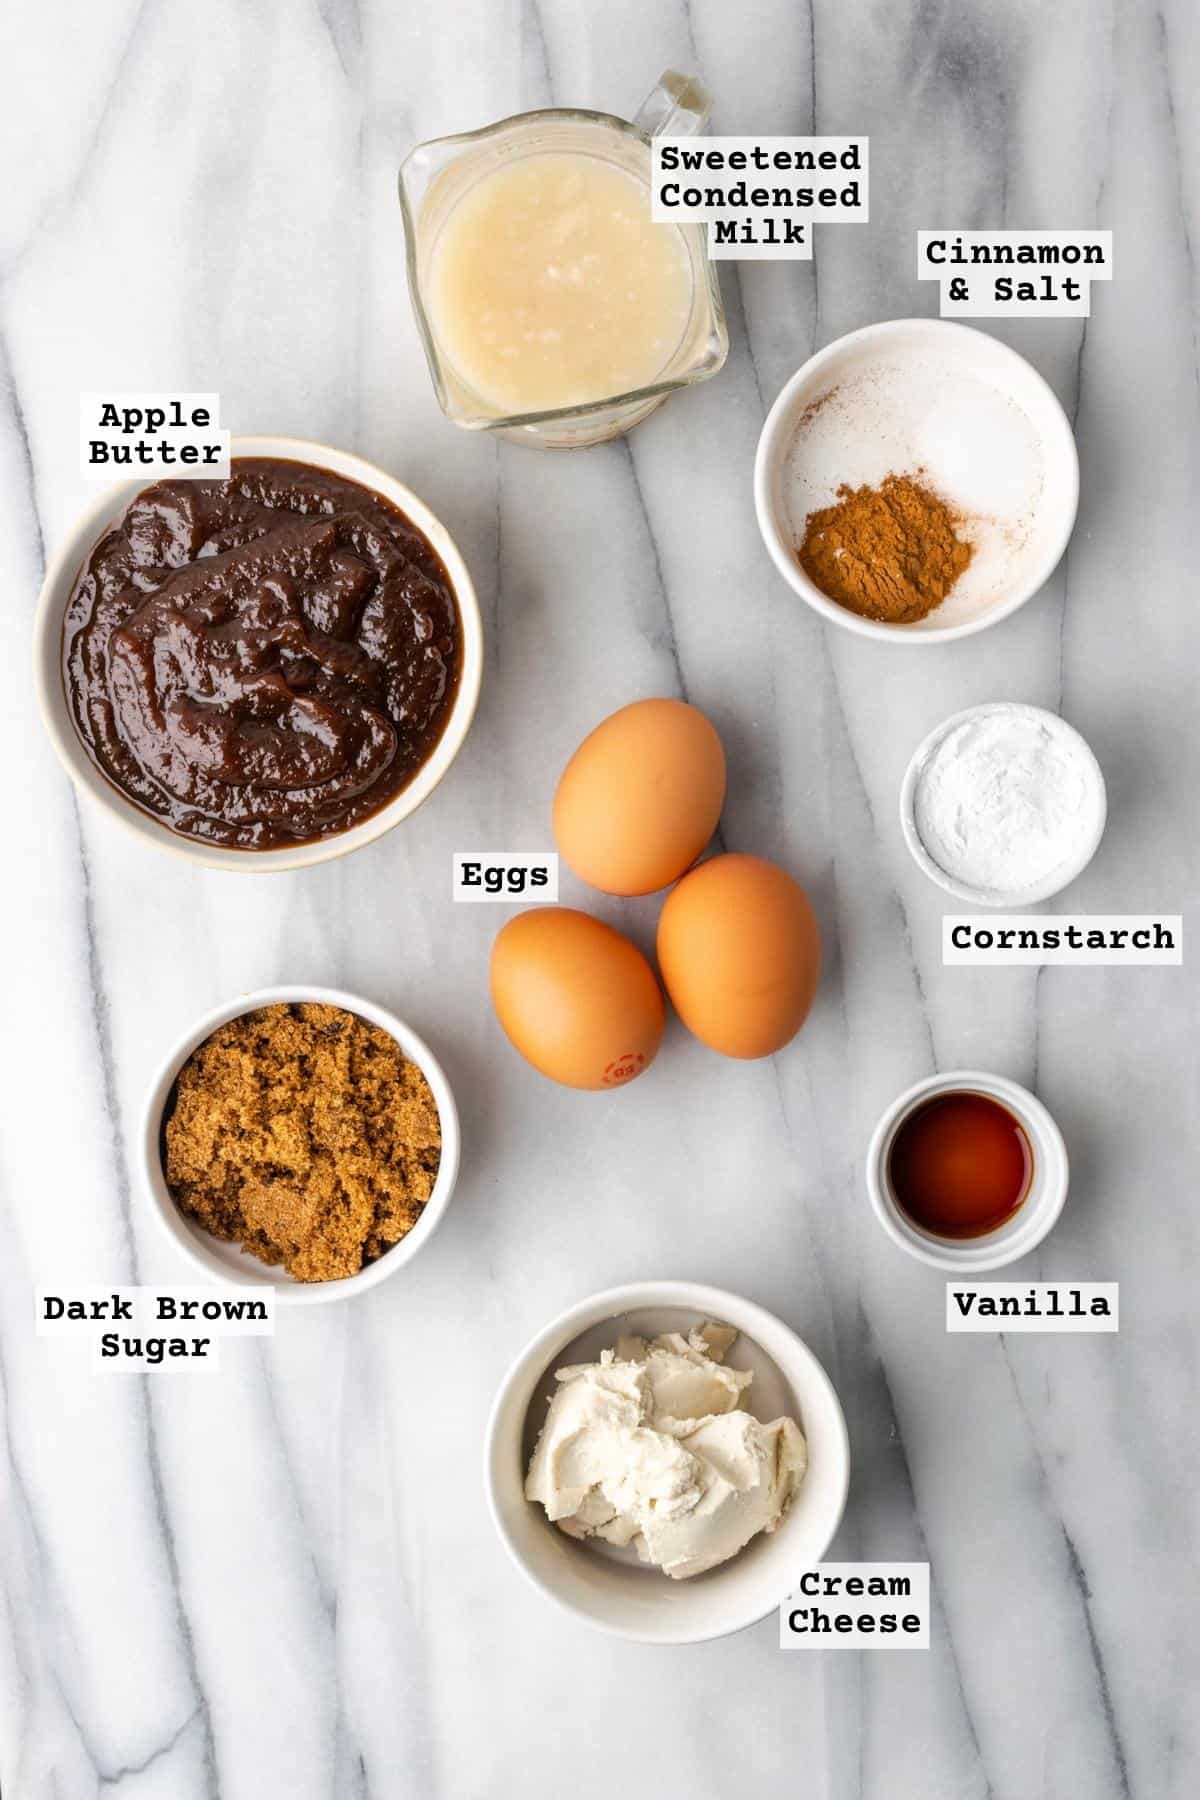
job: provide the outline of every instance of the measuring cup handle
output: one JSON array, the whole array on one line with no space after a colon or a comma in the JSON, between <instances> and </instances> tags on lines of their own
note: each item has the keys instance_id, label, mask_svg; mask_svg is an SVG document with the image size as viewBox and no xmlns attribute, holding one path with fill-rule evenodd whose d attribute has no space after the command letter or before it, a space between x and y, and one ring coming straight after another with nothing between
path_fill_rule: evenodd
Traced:
<instances>
[{"instance_id":1,"label":"measuring cup handle","mask_svg":"<svg viewBox=\"0 0 1200 1800\"><path fill-rule=\"evenodd\" d=\"M672 135L685 136L696 135L703 131L711 112L713 98L698 78L666 70L635 116L633 123L649 137Z\"/></svg>"}]
</instances>

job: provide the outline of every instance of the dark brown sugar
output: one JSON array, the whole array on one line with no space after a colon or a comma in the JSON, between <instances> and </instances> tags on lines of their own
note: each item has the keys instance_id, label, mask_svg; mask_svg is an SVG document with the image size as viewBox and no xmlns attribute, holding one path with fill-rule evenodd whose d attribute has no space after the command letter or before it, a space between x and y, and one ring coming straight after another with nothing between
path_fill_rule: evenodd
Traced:
<instances>
[{"instance_id":1,"label":"dark brown sugar","mask_svg":"<svg viewBox=\"0 0 1200 1800\"><path fill-rule=\"evenodd\" d=\"M389 1034L343 1009L323 1004L299 1003L268 1006L226 1022L192 1053L179 1075L164 1118L163 1149L165 1178L178 1205L208 1231L307 1282L353 1276L412 1230L433 1190L441 1158L441 1125L430 1084Z\"/></svg>"}]
</instances>

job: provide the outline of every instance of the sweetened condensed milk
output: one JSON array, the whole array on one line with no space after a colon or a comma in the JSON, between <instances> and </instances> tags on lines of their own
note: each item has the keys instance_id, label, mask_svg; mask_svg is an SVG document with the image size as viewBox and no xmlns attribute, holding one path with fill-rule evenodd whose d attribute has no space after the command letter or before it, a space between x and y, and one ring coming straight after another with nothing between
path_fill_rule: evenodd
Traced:
<instances>
[{"instance_id":1,"label":"sweetened condensed milk","mask_svg":"<svg viewBox=\"0 0 1200 1800\"><path fill-rule=\"evenodd\" d=\"M652 222L648 184L604 159L581 152L546 152L525 156L484 173L453 207L440 227L429 264L428 307L440 350L459 377L486 405L510 416L585 405L631 393L652 383L667 367L687 331L692 305L692 277L687 249L676 227Z\"/></svg>"}]
</instances>

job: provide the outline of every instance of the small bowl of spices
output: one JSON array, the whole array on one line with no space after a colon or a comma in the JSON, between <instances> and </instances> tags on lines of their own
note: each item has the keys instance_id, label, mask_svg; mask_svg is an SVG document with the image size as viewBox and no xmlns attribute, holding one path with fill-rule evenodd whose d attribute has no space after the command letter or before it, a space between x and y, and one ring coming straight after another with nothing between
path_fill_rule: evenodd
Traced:
<instances>
[{"instance_id":1,"label":"small bowl of spices","mask_svg":"<svg viewBox=\"0 0 1200 1800\"><path fill-rule=\"evenodd\" d=\"M1038 372L1014 350L980 330L944 320L910 319L875 324L840 338L812 357L783 388L763 427L756 460L755 505L764 541L783 579L821 616L860 635L906 644L929 644L972 634L1010 615L1045 584L1061 557L1074 525L1078 499L1078 460L1070 425L1056 396Z\"/></svg>"},{"instance_id":2,"label":"small bowl of spices","mask_svg":"<svg viewBox=\"0 0 1200 1800\"><path fill-rule=\"evenodd\" d=\"M224 1005L202 1018L166 1056L146 1102L141 1138L144 1175L156 1215L173 1243L205 1275L241 1286L273 1285L281 1302L309 1304L341 1299L379 1283L411 1260L432 1235L445 1212L457 1177L460 1144L457 1109L444 1072L422 1039L389 1011L355 995L316 987L283 987L260 991Z\"/></svg>"},{"instance_id":3,"label":"small bowl of spices","mask_svg":"<svg viewBox=\"0 0 1200 1800\"><path fill-rule=\"evenodd\" d=\"M967 1275L1002 1267L1028 1254L1047 1236L1061 1213L1068 1192L1069 1164L1063 1137L1047 1109L1031 1092L1007 1078L977 1071L955 1071L922 1080L900 1096L885 1112L873 1135L867 1157L867 1186L875 1216L893 1241L917 1259L935 1267Z\"/></svg>"}]
</instances>

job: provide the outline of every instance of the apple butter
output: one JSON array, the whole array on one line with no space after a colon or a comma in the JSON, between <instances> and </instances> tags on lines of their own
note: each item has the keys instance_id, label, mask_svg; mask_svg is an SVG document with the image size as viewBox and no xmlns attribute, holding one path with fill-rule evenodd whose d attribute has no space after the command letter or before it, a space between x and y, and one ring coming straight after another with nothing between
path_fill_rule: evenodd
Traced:
<instances>
[{"instance_id":1,"label":"apple butter","mask_svg":"<svg viewBox=\"0 0 1200 1800\"><path fill-rule=\"evenodd\" d=\"M461 666L461 619L447 572L427 538L394 504L356 482L302 462L272 458L236 458L226 481L163 481L145 489L92 551L76 582L64 619L62 675L75 726L98 768L133 802L183 836L247 850L267 850L330 837L372 816L406 787L436 748L453 705Z\"/></svg>"}]
</instances>

